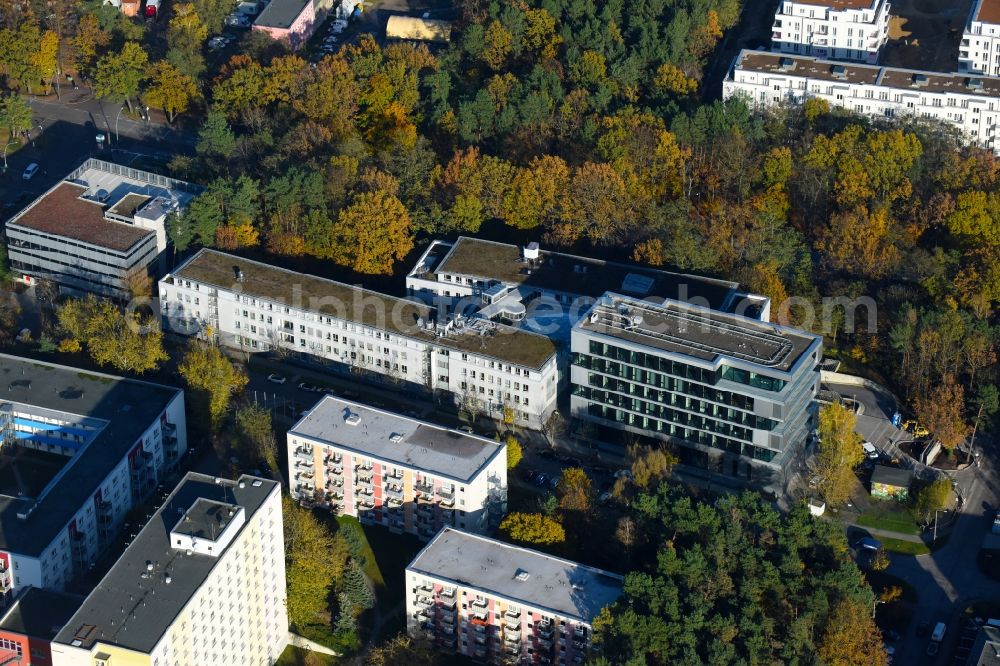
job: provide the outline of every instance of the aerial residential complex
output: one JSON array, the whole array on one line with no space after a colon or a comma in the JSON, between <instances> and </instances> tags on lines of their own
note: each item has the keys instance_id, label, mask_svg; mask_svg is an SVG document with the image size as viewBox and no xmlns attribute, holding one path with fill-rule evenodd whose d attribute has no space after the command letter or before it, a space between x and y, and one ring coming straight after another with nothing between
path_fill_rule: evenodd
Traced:
<instances>
[{"instance_id":1,"label":"aerial residential complex","mask_svg":"<svg viewBox=\"0 0 1000 666\"><path fill-rule=\"evenodd\" d=\"M428 540L443 526L455 526L477 532L495 529L506 511L507 489L506 445L490 440L327 395L288 432L288 476L292 496L308 505L318 505L340 514L359 517L362 522L383 525L396 532L407 532Z\"/></svg>"},{"instance_id":2,"label":"aerial residential complex","mask_svg":"<svg viewBox=\"0 0 1000 666\"><path fill-rule=\"evenodd\" d=\"M772 50L829 59L858 61L874 64L877 60L880 49L888 40L890 8L888 0L782 0L778 5L772 30Z\"/></svg>"},{"instance_id":3,"label":"aerial residential complex","mask_svg":"<svg viewBox=\"0 0 1000 666\"><path fill-rule=\"evenodd\" d=\"M29 284L42 279L52 281L63 291L95 293L99 295L120 298L128 296L128 278L137 273L161 274L165 269L165 251L167 247L166 218L173 212L182 210L202 188L189 183L95 159L88 160L6 223L7 246L12 272Z\"/></svg>"},{"instance_id":4,"label":"aerial residential complex","mask_svg":"<svg viewBox=\"0 0 1000 666\"><path fill-rule=\"evenodd\" d=\"M285 583L285 561L280 483L243 475L235 482L189 472L52 642L53 666L115 666L119 664L158 666L183 666L197 664L237 664L249 666L271 666L285 648L288 638Z\"/></svg>"},{"instance_id":5,"label":"aerial residential complex","mask_svg":"<svg viewBox=\"0 0 1000 666\"><path fill-rule=\"evenodd\" d=\"M817 369L822 353L822 338L805 332L671 300L660 305L625 296L606 294L572 330L571 415L607 428L677 445L681 461L727 475L782 486L786 467L801 453L811 430L820 375Z\"/></svg>"},{"instance_id":6,"label":"aerial residential complex","mask_svg":"<svg viewBox=\"0 0 1000 666\"><path fill-rule=\"evenodd\" d=\"M1000 0L974 0L967 24L964 30L959 53L959 71L994 76L1000 76Z\"/></svg>"},{"instance_id":7,"label":"aerial residential complex","mask_svg":"<svg viewBox=\"0 0 1000 666\"><path fill-rule=\"evenodd\" d=\"M935 119L956 127L968 141L1000 153L1000 146L996 141L996 130L1000 113L1000 79L964 74L947 74L843 63L815 58L744 50L740 53L723 85L723 98L741 95L754 107L765 108L787 103L801 103L810 98L824 99L831 105L876 118L906 117Z\"/></svg>"},{"instance_id":8,"label":"aerial residential complex","mask_svg":"<svg viewBox=\"0 0 1000 666\"><path fill-rule=\"evenodd\" d=\"M2 604L12 601L14 591L29 585L59 591L90 566L117 536L123 517L134 506L148 497L185 452L187 443L183 392L179 389L0 354L0 373L7 386L0 404L0 502L0 588Z\"/></svg>"},{"instance_id":9,"label":"aerial residential complex","mask_svg":"<svg viewBox=\"0 0 1000 666\"><path fill-rule=\"evenodd\" d=\"M158 284L163 328L187 335L203 335L209 327L223 344L249 352L264 352L280 347L331 371L349 373L416 390L431 391L448 397L463 408L500 419L507 413L519 425L539 429L556 407L558 375L555 345L548 338L476 317L440 313L421 303L393 297L337 282L294 272L210 250L201 250Z\"/></svg>"},{"instance_id":10,"label":"aerial residential complex","mask_svg":"<svg viewBox=\"0 0 1000 666\"><path fill-rule=\"evenodd\" d=\"M586 660L592 635L592 622L602 608L611 604L621 595L623 580L621 576L485 537L446 527L419 553L405 570L407 631L411 636L430 639L438 650L458 653L488 663L580 664Z\"/></svg>"},{"instance_id":11,"label":"aerial residential complex","mask_svg":"<svg viewBox=\"0 0 1000 666\"><path fill-rule=\"evenodd\" d=\"M539 328L552 323L550 318L566 313L574 320L583 314L597 297L609 290L639 297L671 298L691 302L724 311L743 311L768 319L770 305L766 298L739 293L739 283L670 272L633 264L625 264L543 250L534 242L522 248L515 245L468 237L461 237L454 242L433 241L406 278L407 293L443 307L458 299L476 308L480 317L518 322L532 315L543 318L537 324ZM546 335L557 338L556 331L545 330Z\"/></svg>"}]
</instances>

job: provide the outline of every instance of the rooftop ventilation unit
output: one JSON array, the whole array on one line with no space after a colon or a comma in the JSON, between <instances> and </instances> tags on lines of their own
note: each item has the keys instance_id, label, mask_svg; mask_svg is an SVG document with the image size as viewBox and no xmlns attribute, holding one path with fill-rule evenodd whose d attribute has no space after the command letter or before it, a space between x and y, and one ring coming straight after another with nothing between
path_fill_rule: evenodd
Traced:
<instances>
[{"instance_id":1,"label":"rooftop ventilation unit","mask_svg":"<svg viewBox=\"0 0 1000 666\"><path fill-rule=\"evenodd\" d=\"M923 74L914 74L912 78L912 82L915 87L922 87L927 85L928 81L928 77Z\"/></svg>"},{"instance_id":2,"label":"rooftop ventilation unit","mask_svg":"<svg viewBox=\"0 0 1000 666\"><path fill-rule=\"evenodd\" d=\"M396 444L400 443L403 439L403 435L399 433L392 433L389 439L392 443Z\"/></svg>"},{"instance_id":3,"label":"rooftop ventilation unit","mask_svg":"<svg viewBox=\"0 0 1000 666\"><path fill-rule=\"evenodd\" d=\"M526 260L534 260L539 258L540 250L538 242L532 242L523 248L523 258Z\"/></svg>"},{"instance_id":4,"label":"rooftop ventilation unit","mask_svg":"<svg viewBox=\"0 0 1000 666\"><path fill-rule=\"evenodd\" d=\"M785 57L779 58L779 69L782 71L792 71L795 67L795 61L791 58Z\"/></svg>"},{"instance_id":5,"label":"rooftop ventilation unit","mask_svg":"<svg viewBox=\"0 0 1000 666\"><path fill-rule=\"evenodd\" d=\"M847 72L846 68L842 65L833 65L831 68L831 73L834 77L843 79L847 77Z\"/></svg>"},{"instance_id":6,"label":"rooftop ventilation unit","mask_svg":"<svg viewBox=\"0 0 1000 666\"><path fill-rule=\"evenodd\" d=\"M982 91L984 86L983 85L983 80L980 78L969 78L966 82L967 87L971 90L976 91Z\"/></svg>"},{"instance_id":7,"label":"rooftop ventilation unit","mask_svg":"<svg viewBox=\"0 0 1000 666\"><path fill-rule=\"evenodd\" d=\"M345 418L345 423L350 426L354 426L358 425L361 421L360 415L355 413L349 413Z\"/></svg>"},{"instance_id":8,"label":"rooftop ventilation unit","mask_svg":"<svg viewBox=\"0 0 1000 666\"><path fill-rule=\"evenodd\" d=\"M523 569L517 569L515 575L515 579L519 581L523 582L528 580L530 576L529 572Z\"/></svg>"}]
</instances>

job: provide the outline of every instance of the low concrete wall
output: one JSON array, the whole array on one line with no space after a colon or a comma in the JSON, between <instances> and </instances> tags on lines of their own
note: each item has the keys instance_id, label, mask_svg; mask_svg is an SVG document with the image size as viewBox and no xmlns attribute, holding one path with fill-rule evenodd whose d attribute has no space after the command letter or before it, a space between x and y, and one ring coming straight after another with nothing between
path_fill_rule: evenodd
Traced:
<instances>
[{"instance_id":1,"label":"low concrete wall","mask_svg":"<svg viewBox=\"0 0 1000 666\"><path fill-rule=\"evenodd\" d=\"M288 642L292 646L310 651L333 656L341 656L333 650L327 647L294 633L289 631Z\"/></svg>"}]
</instances>

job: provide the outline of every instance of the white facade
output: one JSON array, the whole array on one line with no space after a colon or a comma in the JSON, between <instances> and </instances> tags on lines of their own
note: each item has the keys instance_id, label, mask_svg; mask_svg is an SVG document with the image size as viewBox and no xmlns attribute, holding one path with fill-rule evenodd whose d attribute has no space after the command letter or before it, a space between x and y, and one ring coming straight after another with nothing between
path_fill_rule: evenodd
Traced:
<instances>
[{"instance_id":1,"label":"white facade","mask_svg":"<svg viewBox=\"0 0 1000 666\"><path fill-rule=\"evenodd\" d=\"M974 0L968 21L964 30L959 52L959 71L981 74L989 76L1000 76L1000 0Z\"/></svg>"},{"instance_id":2,"label":"white facade","mask_svg":"<svg viewBox=\"0 0 1000 666\"><path fill-rule=\"evenodd\" d=\"M812 2L784 0L779 3L772 29L772 49L776 51L839 60L859 61L874 64L881 48L887 42L890 11L888 0L844 0L829 2Z\"/></svg>"},{"instance_id":3,"label":"white facade","mask_svg":"<svg viewBox=\"0 0 1000 666\"><path fill-rule=\"evenodd\" d=\"M291 495L305 505L325 507L341 515L355 516L365 523L383 525L395 532L406 532L428 540L443 526L453 526L480 533L496 528L506 510L507 490L506 444L471 435L337 398L327 396L287 433L288 474Z\"/></svg>"},{"instance_id":4,"label":"white facade","mask_svg":"<svg viewBox=\"0 0 1000 666\"><path fill-rule=\"evenodd\" d=\"M581 664L586 662L592 638L592 622L601 609L613 603L621 594L622 578L614 574L485 537L445 528L410 563L405 573L407 630L410 635L431 641L437 651L461 654L488 664Z\"/></svg>"},{"instance_id":5,"label":"white facade","mask_svg":"<svg viewBox=\"0 0 1000 666\"><path fill-rule=\"evenodd\" d=\"M799 104L810 98L823 99L831 105L874 118L910 118L936 120L955 127L968 142L1000 153L1000 145L996 141L996 129L1000 116L1000 79L980 78L963 74L943 74L864 65L844 64L826 60L750 51L743 51L736 59L730 73L723 83L723 98L741 95L755 108L766 108L786 104Z\"/></svg>"},{"instance_id":6,"label":"white facade","mask_svg":"<svg viewBox=\"0 0 1000 666\"><path fill-rule=\"evenodd\" d=\"M189 474L148 524L52 643L53 666L92 666L97 663L160 666L182 666L207 663L271 666L285 648L288 638L281 489L278 483L242 476L237 483ZM188 483L201 485L214 504L219 492L228 492L230 504L219 505L234 512L215 539L203 538L201 551L193 551L187 541L174 542L184 517L167 538L162 522L172 523L177 516L160 514L167 508L173 510L175 501L193 507L183 500ZM131 602L128 613L118 611Z\"/></svg>"},{"instance_id":7,"label":"white facade","mask_svg":"<svg viewBox=\"0 0 1000 666\"><path fill-rule=\"evenodd\" d=\"M160 309L165 329L188 335L202 335L209 326L223 344L249 352L265 352L277 346L315 360L326 369L450 395L455 403L499 420L507 412L520 425L538 429L555 408L558 384L557 358L552 343L544 337L481 320L453 320L443 324L432 323L433 311L419 304L204 249L159 283ZM217 277L220 266L228 272L233 264L240 265L244 280L229 284ZM270 290L277 283L281 292Z\"/></svg>"}]
</instances>

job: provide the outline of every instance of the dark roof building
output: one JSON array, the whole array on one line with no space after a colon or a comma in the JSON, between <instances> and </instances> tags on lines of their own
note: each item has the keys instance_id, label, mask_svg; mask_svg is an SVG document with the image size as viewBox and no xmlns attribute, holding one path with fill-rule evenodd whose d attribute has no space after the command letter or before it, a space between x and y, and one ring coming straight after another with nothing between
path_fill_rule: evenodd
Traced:
<instances>
[{"instance_id":1,"label":"dark roof building","mask_svg":"<svg viewBox=\"0 0 1000 666\"><path fill-rule=\"evenodd\" d=\"M5 396L0 402L0 435L6 448L0 455L0 570L0 587L5 591L28 585L58 590L87 567L114 538L124 514L153 490L169 468L175 466L186 447L183 391L176 388L7 355L0 355L0 381L6 384Z\"/></svg>"}]
</instances>

